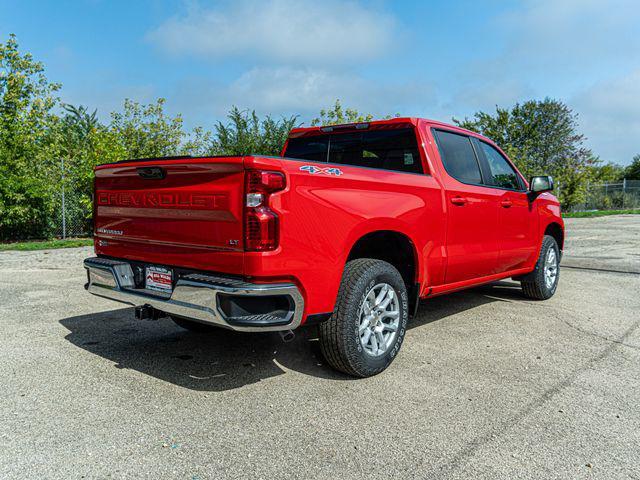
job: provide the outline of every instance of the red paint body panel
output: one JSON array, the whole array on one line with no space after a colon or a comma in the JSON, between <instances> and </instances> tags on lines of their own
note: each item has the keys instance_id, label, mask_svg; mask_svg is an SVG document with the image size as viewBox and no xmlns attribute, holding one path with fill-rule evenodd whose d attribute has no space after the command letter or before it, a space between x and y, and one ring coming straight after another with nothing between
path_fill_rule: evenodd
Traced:
<instances>
[{"instance_id":1,"label":"red paint body panel","mask_svg":"<svg viewBox=\"0 0 640 480\"><path fill-rule=\"evenodd\" d=\"M151 160L104 165L96 168L95 250L99 255L220 273L240 275L255 282L294 281L301 289L305 303L305 316L333 311L345 263L354 244L365 235L377 231L395 231L408 237L413 245L416 264L415 282L420 283L422 298L532 271L545 229L551 222L563 226L558 201L547 192L532 200L526 193L461 183L446 173L431 130L433 126L483 138L456 127L421 119L403 118L370 123L371 130L414 126L425 175L343 165L330 165L340 169L341 175L313 174L299 168L305 166L328 167L324 162L258 156ZM287 187L270 195L268 207L278 216L278 248L267 252L246 252L243 247L243 213L245 172L252 169L283 172ZM166 174L164 179L147 179L140 177L138 168L161 167ZM320 128L293 129L289 137L324 134Z\"/></svg>"}]
</instances>

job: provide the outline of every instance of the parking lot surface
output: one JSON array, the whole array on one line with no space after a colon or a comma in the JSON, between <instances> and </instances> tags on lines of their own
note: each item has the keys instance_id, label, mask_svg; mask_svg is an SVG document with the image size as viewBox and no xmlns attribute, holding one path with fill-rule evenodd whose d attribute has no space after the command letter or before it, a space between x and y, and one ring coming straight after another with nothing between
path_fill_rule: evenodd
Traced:
<instances>
[{"instance_id":1,"label":"parking lot surface","mask_svg":"<svg viewBox=\"0 0 640 480\"><path fill-rule=\"evenodd\" d=\"M228 478L381 478L640 478L640 215L567 220L567 243L558 293L546 303L524 299L516 282L508 281L426 301L412 323L399 357L384 374L358 381L334 372L323 364L313 330L300 331L292 343L284 344L277 334L191 334L167 320L135 322L132 309L86 294L82 259L91 254L91 248L34 252L0 252L0 478L168 478L191 479Z\"/></svg>"}]
</instances>

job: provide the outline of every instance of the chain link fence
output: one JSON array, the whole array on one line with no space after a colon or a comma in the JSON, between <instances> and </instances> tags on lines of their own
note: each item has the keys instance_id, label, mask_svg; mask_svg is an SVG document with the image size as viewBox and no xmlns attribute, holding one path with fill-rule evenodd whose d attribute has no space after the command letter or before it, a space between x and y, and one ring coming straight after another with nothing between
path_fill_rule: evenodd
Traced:
<instances>
[{"instance_id":1,"label":"chain link fence","mask_svg":"<svg viewBox=\"0 0 640 480\"><path fill-rule=\"evenodd\" d=\"M66 188L64 192L60 191L60 198L58 211L55 220L55 226L54 233L56 237L64 239L71 237L86 237L92 235L92 222L91 218L87 216L87 207L81 196L75 191Z\"/></svg>"},{"instance_id":2,"label":"chain link fence","mask_svg":"<svg viewBox=\"0 0 640 480\"><path fill-rule=\"evenodd\" d=\"M576 211L603 210L617 210L640 209L640 180L626 180L616 183L594 184L588 185L584 202L573 209Z\"/></svg>"},{"instance_id":3,"label":"chain link fence","mask_svg":"<svg viewBox=\"0 0 640 480\"><path fill-rule=\"evenodd\" d=\"M81 194L75 184L65 177L65 168L64 161L61 161L61 177L58 189L58 197L56 200L56 212L54 220L54 235L59 238L65 239L71 237L84 237L91 236L93 231L91 213L91 205L86 196Z\"/></svg>"}]
</instances>

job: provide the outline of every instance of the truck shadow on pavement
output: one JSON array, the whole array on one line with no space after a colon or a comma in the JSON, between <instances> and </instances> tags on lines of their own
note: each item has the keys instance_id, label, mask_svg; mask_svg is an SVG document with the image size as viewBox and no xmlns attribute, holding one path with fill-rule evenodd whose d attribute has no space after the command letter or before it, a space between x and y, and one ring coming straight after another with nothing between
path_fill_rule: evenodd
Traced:
<instances>
[{"instance_id":1,"label":"truck shadow on pavement","mask_svg":"<svg viewBox=\"0 0 640 480\"><path fill-rule=\"evenodd\" d=\"M210 333L193 333L180 328L167 318L156 321L135 321L132 307L62 319L60 323L71 332L65 338L74 345L113 362L115 368L134 370L184 388L203 391L223 391L237 388L286 373L287 369L326 379L349 380L353 378L337 373L323 362L315 327L297 329L295 340L285 344L277 333L241 333L220 329ZM499 301L515 301L524 299L518 285L513 282L500 282L496 284L431 299L422 303L416 317L409 321L409 329L423 326L484 304Z\"/></svg>"}]
</instances>

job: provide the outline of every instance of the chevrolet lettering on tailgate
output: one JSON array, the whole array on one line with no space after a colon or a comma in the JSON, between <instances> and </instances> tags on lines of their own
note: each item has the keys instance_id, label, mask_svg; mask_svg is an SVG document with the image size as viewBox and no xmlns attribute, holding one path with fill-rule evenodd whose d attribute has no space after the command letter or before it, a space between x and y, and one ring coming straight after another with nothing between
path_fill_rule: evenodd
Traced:
<instances>
[{"instance_id":1,"label":"chevrolet lettering on tailgate","mask_svg":"<svg viewBox=\"0 0 640 480\"><path fill-rule=\"evenodd\" d=\"M167 193L145 192L131 192L127 191L119 192L103 192L97 191L97 205L102 206L131 207L142 208L161 208L184 209L208 209L212 210L226 208L228 201L228 197L223 194L199 193Z\"/></svg>"}]
</instances>

